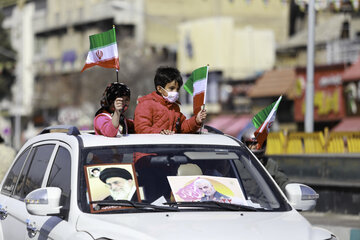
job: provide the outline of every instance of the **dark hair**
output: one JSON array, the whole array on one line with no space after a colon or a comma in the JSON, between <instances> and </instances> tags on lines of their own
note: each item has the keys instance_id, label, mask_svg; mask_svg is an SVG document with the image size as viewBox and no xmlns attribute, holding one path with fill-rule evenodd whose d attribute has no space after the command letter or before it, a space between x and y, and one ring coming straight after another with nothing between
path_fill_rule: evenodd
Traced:
<instances>
[{"instance_id":1,"label":"dark hair","mask_svg":"<svg viewBox=\"0 0 360 240\"><path fill-rule=\"evenodd\" d=\"M113 103L117 97L121 97L126 96L130 98L130 90L125 84L116 82L113 82L107 86L100 101L101 109L99 109L95 115L95 116L102 112L104 110L111 112L110 109L110 107Z\"/></svg>"},{"instance_id":2,"label":"dark hair","mask_svg":"<svg viewBox=\"0 0 360 240\"><path fill-rule=\"evenodd\" d=\"M107 168L102 171L101 172L99 177L102 182L106 183L106 179L108 178L115 177L125 178L124 179L128 180L132 179L132 174L131 176L130 172L125 169L121 168L111 167L112 168Z\"/></svg>"},{"instance_id":3,"label":"dark hair","mask_svg":"<svg viewBox=\"0 0 360 240\"><path fill-rule=\"evenodd\" d=\"M166 85L167 84L175 80L177 83L178 81L179 89L183 84L183 82L182 77L178 69L171 67L159 67L156 72L154 79L154 83L155 87L160 86L164 88Z\"/></svg>"},{"instance_id":4,"label":"dark hair","mask_svg":"<svg viewBox=\"0 0 360 240\"><path fill-rule=\"evenodd\" d=\"M0 134L0 143L3 143L4 141L4 140Z\"/></svg>"}]
</instances>

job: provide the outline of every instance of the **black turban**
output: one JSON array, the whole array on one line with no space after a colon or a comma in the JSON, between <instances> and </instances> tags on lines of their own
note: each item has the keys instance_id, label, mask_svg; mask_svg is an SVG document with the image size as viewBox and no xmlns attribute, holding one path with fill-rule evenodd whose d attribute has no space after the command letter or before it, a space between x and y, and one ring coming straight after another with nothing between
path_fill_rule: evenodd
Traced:
<instances>
[{"instance_id":1,"label":"black turban","mask_svg":"<svg viewBox=\"0 0 360 240\"><path fill-rule=\"evenodd\" d=\"M132 179L130 172L122 168L116 168L112 167L114 168L107 168L102 171L101 172L99 177L102 182L106 183L106 179L109 178L114 177L118 177L123 178L127 180Z\"/></svg>"}]
</instances>

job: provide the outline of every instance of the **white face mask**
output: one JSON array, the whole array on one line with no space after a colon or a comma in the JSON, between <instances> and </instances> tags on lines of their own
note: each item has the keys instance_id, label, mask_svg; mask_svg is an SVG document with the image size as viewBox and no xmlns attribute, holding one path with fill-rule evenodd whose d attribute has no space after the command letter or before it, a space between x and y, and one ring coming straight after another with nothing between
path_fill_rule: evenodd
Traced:
<instances>
[{"instance_id":1,"label":"white face mask","mask_svg":"<svg viewBox=\"0 0 360 240\"><path fill-rule=\"evenodd\" d=\"M176 102L178 100L179 96L179 92L169 92L163 88L163 90L165 90L166 91L168 95L167 97L164 96L162 97L172 103Z\"/></svg>"}]
</instances>

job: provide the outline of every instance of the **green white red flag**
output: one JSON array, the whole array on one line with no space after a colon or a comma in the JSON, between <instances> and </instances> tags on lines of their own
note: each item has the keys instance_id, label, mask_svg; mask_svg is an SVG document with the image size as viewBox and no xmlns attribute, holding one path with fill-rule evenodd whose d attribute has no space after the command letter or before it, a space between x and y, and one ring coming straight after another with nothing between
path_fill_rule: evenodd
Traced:
<instances>
[{"instance_id":1,"label":"green white red flag","mask_svg":"<svg viewBox=\"0 0 360 240\"><path fill-rule=\"evenodd\" d=\"M282 96L280 96L277 101L268 106L253 117L252 122L252 123L257 129L254 133L255 138L256 138L258 143L258 147L257 147L259 150L266 139L271 126L275 120L276 112L279 104L282 98Z\"/></svg>"},{"instance_id":2,"label":"green white red flag","mask_svg":"<svg viewBox=\"0 0 360 240\"><path fill-rule=\"evenodd\" d=\"M85 65L81 72L82 72L88 68L92 67L96 65L106 68L115 68L119 71L119 61L117 45L116 41L116 37L115 28L112 28L111 30L101 33L89 36L90 44L90 50L88 53Z\"/></svg>"},{"instance_id":3,"label":"green white red flag","mask_svg":"<svg viewBox=\"0 0 360 240\"><path fill-rule=\"evenodd\" d=\"M208 66L204 66L197 69L193 71L191 75L188 79L184 85L184 89L190 94L193 95L193 110L195 116L200 110L201 112L201 108L206 102L206 92L207 86L208 70Z\"/></svg>"}]
</instances>

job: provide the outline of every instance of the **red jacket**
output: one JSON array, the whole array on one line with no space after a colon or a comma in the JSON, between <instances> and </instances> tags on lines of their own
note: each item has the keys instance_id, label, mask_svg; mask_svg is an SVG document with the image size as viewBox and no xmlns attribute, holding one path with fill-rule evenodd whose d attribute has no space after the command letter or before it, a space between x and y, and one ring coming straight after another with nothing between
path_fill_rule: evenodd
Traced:
<instances>
[{"instance_id":1,"label":"red jacket","mask_svg":"<svg viewBox=\"0 0 360 240\"><path fill-rule=\"evenodd\" d=\"M174 131L177 133L194 133L202 126L197 124L194 116L188 119L180 112L180 108L177 103L171 103L166 100L160 95L155 91L145 96L140 98L139 98L137 106L135 110L134 123L136 133L159 133L163 130L166 129Z\"/></svg>"}]
</instances>

